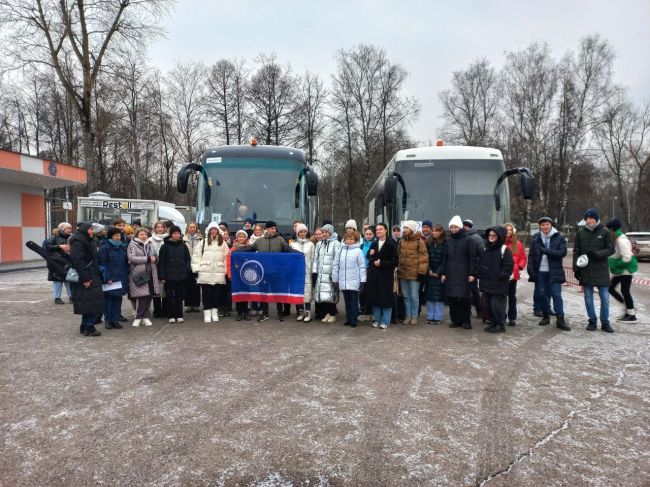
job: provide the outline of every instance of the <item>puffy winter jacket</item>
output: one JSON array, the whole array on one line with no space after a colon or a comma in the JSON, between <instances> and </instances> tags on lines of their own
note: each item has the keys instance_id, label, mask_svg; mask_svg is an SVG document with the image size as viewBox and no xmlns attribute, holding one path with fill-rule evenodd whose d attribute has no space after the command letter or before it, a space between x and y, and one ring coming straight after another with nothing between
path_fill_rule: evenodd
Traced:
<instances>
[{"instance_id":1,"label":"puffy winter jacket","mask_svg":"<svg viewBox=\"0 0 650 487\"><path fill-rule=\"evenodd\" d=\"M498 237L494 244L488 241L479 258L479 268L478 273L480 289L482 293L504 296L508 294L509 282L513 271L514 261L511 251L507 247L504 247L505 231L504 227L492 227L487 230L486 233L491 230L497 233Z\"/></svg>"},{"instance_id":2,"label":"puffy winter jacket","mask_svg":"<svg viewBox=\"0 0 650 487\"><path fill-rule=\"evenodd\" d=\"M112 243L110 239L106 238L100 244L98 255L98 260L99 264L104 270L103 275L106 282L110 281L114 283L120 282L122 286L120 289L116 289L106 292L106 294L116 296L122 296L128 293L129 285L129 267L127 257L127 244L121 241L116 245Z\"/></svg>"},{"instance_id":3,"label":"puffy winter jacket","mask_svg":"<svg viewBox=\"0 0 650 487\"><path fill-rule=\"evenodd\" d=\"M549 247L545 247L542 237L542 233L538 232L533 235L529 252L527 270L530 281L535 281L539 272L543 254L547 256L550 281L564 283L566 280L563 265L563 259L567 254L567 243L565 237L559 232L553 229L549 241Z\"/></svg>"},{"instance_id":4,"label":"puffy winter jacket","mask_svg":"<svg viewBox=\"0 0 650 487\"><path fill-rule=\"evenodd\" d=\"M155 255L158 256L159 254L160 249L164 243L165 239L169 237L167 233L163 234L157 234L153 233L150 238L149 236L148 242L150 242L155 252Z\"/></svg>"},{"instance_id":5,"label":"puffy winter jacket","mask_svg":"<svg viewBox=\"0 0 650 487\"><path fill-rule=\"evenodd\" d=\"M602 224L598 223L593 230L583 227L578 230L575 237L573 256L573 264L574 272L579 281L582 286L596 286L598 287L609 286L610 282L610 277L608 263L608 257L615 253L610 231ZM587 253L589 260L587 267L579 268L576 263L579 256Z\"/></svg>"},{"instance_id":6,"label":"puffy winter jacket","mask_svg":"<svg viewBox=\"0 0 650 487\"><path fill-rule=\"evenodd\" d=\"M426 244L421 238L420 232L415 232L407 236L403 237L398 244L398 256L399 260L397 272L397 278L407 280L418 280L418 275L425 276L428 272L428 252Z\"/></svg>"},{"instance_id":7,"label":"puffy winter jacket","mask_svg":"<svg viewBox=\"0 0 650 487\"><path fill-rule=\"evenodd\" d=\"M316 245L312 270L313 273L317 273L317 277L314 292L314 300L317 302L336 302L338 297L332 282L332 277L334 261L340 251L341 247L336 231L327 241L321 241Z\"/></svg>"},{"instance_id":8,"label":"puffy winter jacket","mask_svg":"<svg viewBox=\"0 0 650 487\"><path fill-rule=\"evenodd\" d=\"M427 246L429 257L429 271L437 275L437 278L427 274L425 289L425 297L426 301L444 302L444 287L441 278L445 265L447 254L447 244L445 240L442 244L435 243L433 239L429 239Z\"/></svg>"},{"instance_id":9,"label":"puffy winter jacket","mask_svg":"<svg viewBox=\"0 0 650 487\"><path fill-rule=\"evenodd\" d=\"M512 277L513 280L520 280L520 271L527 267L527 257L522 243L517 239L517 252L516 255L512 248L512 237L506 237L506 245L511 251L513 256L514 262Z\"/></svg>"},{"instance_id":10,"label":"puffy winter jacket","mask_svg":"<svg viewBox=\"0 0 650 487\"><path fill-rule=\"evenodd\" d=\"M225 241L219 246L217 239L209 242L206 237L200 244L196 246L192 259L192 271L198 274L197 283L213 285L226 283L226 257L229 252L229 249Z\"/></svg>"},{"instance_id":11,"label":"puffy winter jacket","mask_svg":"<svg viewBox=\"0 0 650 487\"><path fill-rule=\"evenodd\" d=\"M252 250L260 252L290 252L293 250L291 248L284 238L284 237L279 234L272 235L266 234L261 238L257 239L251 244Z\"/></svg>"},{"instance_id":12,"label":"puffy winter jacket","mask_svg":"<svg viewBox=\"0 0 650 487\"><path fill-rule=\"evenodd\" d=\"M446 240L447 244L447 257L445 264L443 275L445 276L445 291L448 297L453 297L466 298L470 292L470 285L468 281L469 276L476 276L478 271L478 262L479 250L477 241L467 236L464 230L461 229L458 233L452 235Z\"/></svg>"},{"instance_id":13,"label":"puffy winter jacket","mask_svg":"<svg viewBox=\"0 0 650 487\"><path fill-rule=\"evenodd\" d=\"M359 291L361 283L366 283L367 273L367 269L364 255L359 242L352 245L343 244L334 262L332 277L332 282L338 283L340 290L348 290Z\"/></svg>"},{"instance_id":14,"label":"puffy winter jacket","mask_svg":"<svg viewBox=\"0 0 650 487\"><path fill-rule=\"evenodd\" d=\"M175 282L185 281L191 275L191 259L188 248L182 240L175 241L170 238L167 238L159 253L158 272L158 276L160 280Z\"/></svg>"},{"instance_id":15,"label":"puffy winter jacket","mask_svg":"<svg viewBox=\"0 0 650 487\"><path fill-rule=\"evenodd\" d=\"M151 256L155 256L155 250L152 243L148 241L143 242L136 238L132 239L127 248L127 257L130 264L129 285L129 297L136 298L160 295L162 287L157 275L157 263L151 263ZM138 286L135 282L135 277L144 273L147 273L150 278L149 282L146 282Z\"/></svg>"},{"instance_id":16,"label":"puffy winter jacket","mask_svg":"<svg viewBox=\"0 0 650 487\"><path fill-rule=\"evenodd\" d=\"M70 236L69 234L66 235L56 234L45 240L43 247L49 253L58 255L69 264L71 263L70 255L62 250L59 246L68 243ZM58 272L53 265L48 262L48 281L64 282L66 275Z\"/></svg>"},{"instance_id":17,"label":"puffy winter jacket","mask_svg":"<svg viewBox=\"0 0 650 487\"><path fill-rule=\"evenodd\" d=\"M311 302L312 298L312 285L311 272L314 260L315 246L309 239L302 239L298 238L290 244L292 248L304 254L305 258L305 281L304 302L307 303Z\"/></svg>"},{"instance_id":18,"label":"puffy winter jacket","mask_svg":"<svg viewBox=\"0 0 650 487\"><path fill-rule=\"evenodd\" d=\"M634 275L638 270L638 262L637 257L633 254L631 241L620 229L616 231L617 237L615 241L615 253L609 257L609 264L610 272L615 275Z\"/></svg>"}]
</instances>

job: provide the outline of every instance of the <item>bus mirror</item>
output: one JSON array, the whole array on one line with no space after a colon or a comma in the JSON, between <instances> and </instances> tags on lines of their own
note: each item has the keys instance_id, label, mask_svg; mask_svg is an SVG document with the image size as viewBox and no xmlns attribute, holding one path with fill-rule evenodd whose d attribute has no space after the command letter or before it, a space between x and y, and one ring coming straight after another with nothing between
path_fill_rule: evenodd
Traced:
<instances>
[{"instance_id":1,"label":"bus mirror","mask_svg":"<svg viewBox=\"0 0 650 487\"><path fill-rule=\"evenodd\" d=\"M309 170L306 174L307 192L308 196L316 196L318 188L318 176L313 170Z\"/></svg>"},{"instance_id":2,"label":"bus mirror","mask_svg":"<svg viewBox=\"0 0 650 487\"><path fill-rule=\"evenodd\" d=\"M204 168L200 164L190 163L182 167L177 174L177 188L178 192L183 194L186 193L188 188L190 175L194 172L199 172L203 175L204 183L204 203L207 208L210 204L212 192L210 182Z\"/></svg>"},{"instance_id":3,"label":"bus mirror","mask_svg":"<svg viewBox=\"0 0 650 487\"><path fill-rule=\"evenodd\" d=\"M520 175L520 180L522 195L524 199L532 199L534 194L534 179L531 173L527 168L523 168L523 169Z\"/></svg>"}]
</instances>

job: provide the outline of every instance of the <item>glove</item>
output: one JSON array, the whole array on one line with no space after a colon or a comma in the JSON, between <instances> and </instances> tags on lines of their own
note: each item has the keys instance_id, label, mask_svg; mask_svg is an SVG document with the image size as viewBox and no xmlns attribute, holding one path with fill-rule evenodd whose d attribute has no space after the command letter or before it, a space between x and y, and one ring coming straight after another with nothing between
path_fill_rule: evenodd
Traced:
<instances>
[{"instance_id":1,"label":"glove","mask_svg":"<svg viewBox=\"0 0 650 487\"><path fill-rule=\"evenodd\" d=\"M365 283L363 282L361 282L359 288L359 292L362 293L364 292L365 288Z\"/></svg>"},{"instance_id":2,"label":"glove","mask_svg":"<svg viewBox=\"0 0 650 487\"><path fill-rule=\"evenodd\" d=\"M544 246L541 246L540 249L540 253L544 255L548 253L548 249Z\"/></svg>"},{"instance_id":3,"label":"glove","mask_svg":"<svg viewBox=\"0 0 650 487\"><path fill-rule=\"evenodd\" d=\"M598 255L595 251L591 250L586 253L586 254L590 260L600 260Z\"/></svg>"},{"instance_id":4,"label":"glove","mask_svg":"<svg viewBox=\"0 0 650 487\"><path fill-rule=\"evenodd\" d=\"M536 280L536 276L533 274L529 274L528 281L529 282L535 282Z\"/></svg>"},{"instance_id":5,"label":"glove","mask_svg":"<svg viewBox=\"0 0 650 487\"><path fill-rule=\"evenodd\" d=\"M339 293L339 284L338 282L334 282L333 285L333 287L336 293Z\"/></svg>"}]
</instances>

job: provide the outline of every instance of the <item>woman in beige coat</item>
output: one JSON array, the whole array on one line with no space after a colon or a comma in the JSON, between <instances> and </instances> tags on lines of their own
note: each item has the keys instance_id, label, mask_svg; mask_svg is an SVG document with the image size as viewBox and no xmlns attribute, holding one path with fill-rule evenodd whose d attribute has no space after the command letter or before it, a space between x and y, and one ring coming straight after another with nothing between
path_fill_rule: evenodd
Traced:
<instances>
[{"instance_id":1,"label":"woman in beige coat","mask_svg":"<svg viewBox=\"0 0 650 487\"><path fill-rule=\"evenodd\" d=\"M208 225L205 238L196 246L192 256L192 270L197 276L197 282L201 288L204 312L204 322L219 322L218 308L226 304L226 256L230 252L217 223L213 222Z\"/></svg>"},{"instance_id":2,"label":"woman in beige coat","mask_svg":"<svg viewBox=\"0 0 650 487\"><path fill-rule=\"evenodd\" d=\"M313 262L315 246L307 236L308 232L306 225L299 223L296 226L296 232L297 238L289 245L294 249L299 251L304 254L306 267L305 275L304 304L297 306L297 321L311 322L312 279L311 273Z\"/></svg>"}]
</instances>

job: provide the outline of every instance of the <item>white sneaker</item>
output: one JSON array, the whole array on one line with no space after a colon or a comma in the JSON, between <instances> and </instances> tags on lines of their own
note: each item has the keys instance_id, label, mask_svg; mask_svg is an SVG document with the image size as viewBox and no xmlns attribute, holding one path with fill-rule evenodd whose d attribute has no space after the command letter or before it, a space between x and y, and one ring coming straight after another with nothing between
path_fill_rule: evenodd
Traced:
<instances>
[{"instance_id":1,"label":"white sneaker","mask_svg":"<svg viewBox=\"0 0 650 487\"><path fill-rule=\"evenodd\" d=\"M327 323L328 321L328 323L332 323L336 322L336 316L329 316Z\"/></svg>"},{"instance_id":2,"label":"white sneaker","mask_svg":"<svg viewBox=\"0 0 650 487\"><path fill-rule=\"evenodd\" d=\"M380 323L375 321L373 321L371 325L374 328L378 328L380 325Z\"/></svg>"},{"instance_id":3,"label":"white sneaker","mask_svg":"<svg viewBox=\"0 0 650 487\"><path fill-rule=\"evenodd\" d=\"M304 316L303 312L300 312L297 317L297 321L303 321L305 316Z\"/></svg>"},{"instance_id":4,"label":"white sneaker","mask_svg":"<svg viewBox=\"0 0 650 487\"><path fill-rule=\"evenodd\" d=\"M177 318L176 321L177 323L181 323L184 322L184 318L180 317L182 318Z\"/></svg>"},{"instance_id":5,"label":"white sneaker","mask_svg":"<svg viewBox=\"0 0 650 487\"><path fill-rule=\"evenodd\" d=\"M320 321L324 323L330 322L329 321L330 317L331 318L330 314L326 314L324 318Z\"/></svg>"},{"instance_id":6,"label":"white sneaker","mask_svg":"<svg viewBox=\"0 0 650 487\"><path fill-rule=\"evenodd\" d=\"M382 324L379 325L379 328L384 330L388 328L388 325L382 323Z\"/></svg>"},{"instance_id":7,"label":"white sneaker","mask_svg":"<svg viewBox=\"0 0 650 487\"><path fill-rule=\"evenodd\" d=\"M211 313L212 322L218 322L219 320L219 318L218 309L213 309L212 308Z\"/></svg>"},{"instance_id":8,"label":"white sneaker","mask_svg":"<svg viewBox=\"0 0 650 487\"><path fill-rule=\"evenodd\" d=\"M169 318L168 323L175 323L176 321L176 319L174 318Z\"/></svg>"},{"instance_id":9,"label":"white sneaker","mask_svg":"<svg viewBox=\"0 0 650 487\"><path fill-rule=\"evenodd\" d=\"M149 318L144 318L143 320L144 326L152 326L153 324Z\"/></svg>"},{"instance_id":10,"label":"white sneaker","mask_svg":"<svg viewBox=\"0 0 650 487\"><path fill-rule=\"evenodd\" d=\"M141 324L142 321L143 320L135 318L132 325L134 327L139 327Z\"/></svg>"},{"instance_id":11,"label":"white sneaker","mask_svg":"<svg viewBox=\"0 0 650 487\"><path fill-rule=\"evenodd\" d=\"M204 310L204 321L205 323L209 323L212 321L211 316L211 311L209 310Z\"/></svg>"},{"instance_id":12,"label":"white sneaker","mask_svg":"<svg viewBox=\"0 0 650 487\"><path fill-rule=\"evenodd\" d=\"M310 322L311 320L311 316L310 311L306 311L305 314L303 322Z\"/></svg>"}]
</instances>

